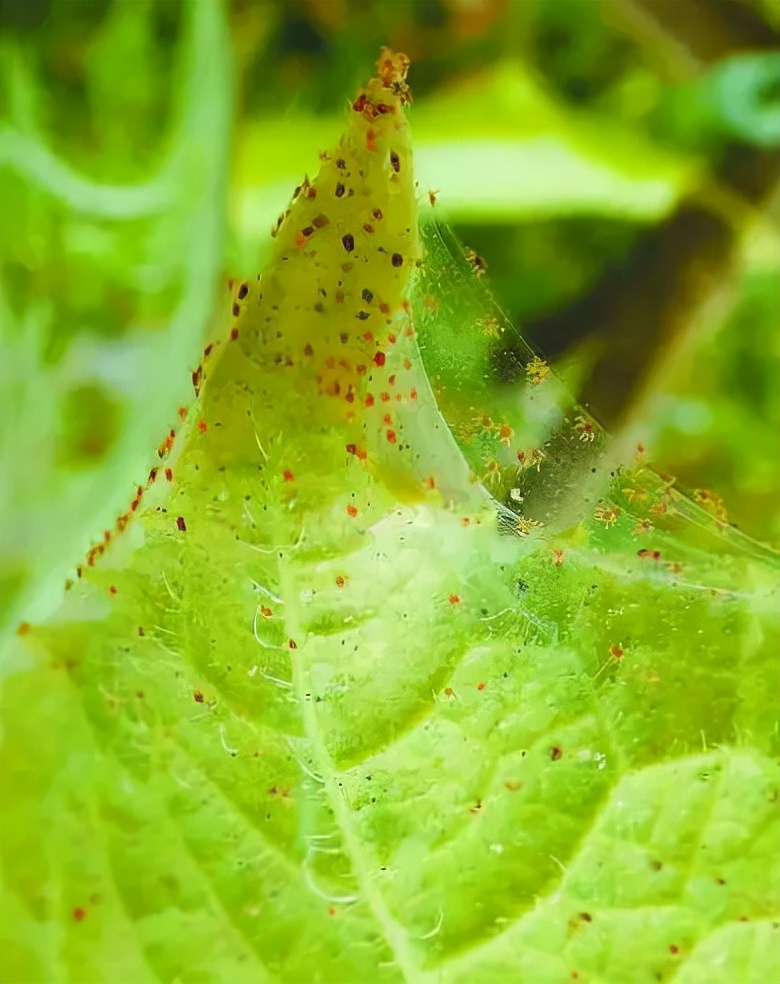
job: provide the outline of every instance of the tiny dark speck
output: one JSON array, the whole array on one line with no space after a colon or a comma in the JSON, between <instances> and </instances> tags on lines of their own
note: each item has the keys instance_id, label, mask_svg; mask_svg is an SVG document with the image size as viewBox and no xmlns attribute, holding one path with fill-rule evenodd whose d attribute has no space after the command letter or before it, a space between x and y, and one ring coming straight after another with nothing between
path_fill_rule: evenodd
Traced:
<instances>
[{"instance_id":1,"label":"tiny dark speck","mask_svg":"<svg viewBox=\"0 0 780 984\"><path fill-rule=\"evenodd\" d=\"M240 312L240 307L238 303L236 302L235 301L232 307L232 313L234 317L238 316Z\"/></svg>"},{"instance_id":2,"label":"tiny dark speck","mask_svg":"<svg viewBox=\"0 0 780 984\"><path fill-rule=\"evenodd\" d=\"M238 299L244 299L248 292L248 285L244 283L240 285L238 292Z\"/></svg>"},{"instance_id":3,"label":"tiny dark speck","mask_svg":"<svg viewBox=\"0 0 780 984\"><path fill-rule=\"evenodd\" d=\"M367 320L370 316L371 315L367 312L363 311L359 311L356 317L360 320Z\"/></svg>"},{"instance_id":4,"label":"tiny dark speck","mask_svg":"<svg viewBox=\"0 0 780 984\"><path fill-rule=\"evenodd\" d=\"M342 237L342 241L344 248L347 252L351 252L354 248L354 238L352 234L347 234Z\"/></svg>"},{"instance_id":5,"label":"tiny dark speck","mask_svg":"<svg viewBox=\"0 0 780 984\"><path fill-rule=\"evenodd\" d=\"M392 265L395 267L400 267L403 263L403 259L402 255L398 253L393 253L391 259Z\"/></svg>"},{"instance_id":6,"label":"tiny dark speck","mask_svg":"<svg viewBox=\"0 0 780 984\"><path fill-rule=\"evenodd\" d=\"M368 288L364 288L361 293L361 297L366 303L370 303L373 299L373 294Z\"/></svg>"},{"instance_id":7,"label":"tiny dark speck","mask_svg":"<svg viewBox=\"0 0 780 984\"><path fill-rule=\"evenodd\" d=\"M339 182L336 186L335 193L336 197L340 198L344 195L345 191L345 187L343 183Z\"/></svg>"},{"instance_id":8,"label":"tiny dark speck","mask_svg":"<svg viewBox=\"0 0 780 984\"><path fill-rule=\"evenodd\" d=\"M185 521L183 517L179 516L176 521L177 529L183 532L187 529Z\"/></svg>"},{"instance_id":9,"label":"tiny dark speck","mask_svg":"<svg viewBox=\"0 0 780 984\"><path fill-rule=\"evenodd\" d=\"M393 169L397 174L400 170L400 161L398 156L395 151L390 151L390 162Z\"/></svg>"},{"instance_id":10,"label":"tiny dark speck","mask_svg":"<svg viewBox=\"0 0 780 984\"><path fill-rule=\"evenodd\" d=\"M349 338L348 333L344 332L345 333L340 333L339 337L342 344L347 344Z\"/></svg>"}]
</instances>

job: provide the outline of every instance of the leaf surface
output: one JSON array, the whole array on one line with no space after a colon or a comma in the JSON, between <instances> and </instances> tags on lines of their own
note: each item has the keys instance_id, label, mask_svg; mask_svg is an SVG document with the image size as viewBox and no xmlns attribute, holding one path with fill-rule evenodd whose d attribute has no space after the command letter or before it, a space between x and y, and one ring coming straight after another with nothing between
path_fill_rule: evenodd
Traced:
<instances>
[{"instance_id":1,"label":"leaf surface","mask_svg":"<svg viewBox=\"0 0 780 984\"><path fill-rule=\"evenodd\" d=\"M777 560L638 463L622 468L598 426L530 352L520 352L515 386L497 385L487 372L489 349L506 330L464 256L453 255L440 231L418 238L410 139L404 116L403 65L392 57L354 102L348 129L315 178L297 191L261 277L234 285L230 325L194 375L199 396L114 546L87 566L60 612L44 625L24 629L2 692L2 772L8 792L0 842L4 870L1 975L8 981L564 982L741 981L762 984L778 975L777 584Z\"/></svg>"}]
</instances>

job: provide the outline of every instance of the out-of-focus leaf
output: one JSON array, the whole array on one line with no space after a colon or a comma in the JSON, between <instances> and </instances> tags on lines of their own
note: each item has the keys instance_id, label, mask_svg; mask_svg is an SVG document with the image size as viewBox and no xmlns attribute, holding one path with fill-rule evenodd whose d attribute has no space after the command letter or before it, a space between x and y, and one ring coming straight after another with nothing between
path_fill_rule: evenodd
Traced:
<instances>
[{"instance_id":1,"label":"out-of-focus leaf","mask_svg":"<svg viewBox=\"0 0 780 984\"><path fill-rule=\"evenodd\" d=\"M732 56L720 63L704 82L703 98L712 106L724 133L730 137L763 147L780 147L780 59L775 53Z\"/></svg>"},{"instance_id":2,"label":"out-of-focus leaf","mask_svg":"<svg viewBox=\"0 0 780 984\"><path fill-rule=\"evenodd\" d=\"M664 127L680 146L694 148L700 151L710 145L732 140L762 148L780 146L780 60L774 53L736 54L722 60L696 81L670 90L664 95L659 112Z\"/></svg>"},{"instance_id":3,"label":"out-of-focus leaf","mask_svg":"<svg viewBox=\"0 0 780 984\"><path fill-rule=\"evenodd\" d=\"M780 461L777 454L780 425L780 332L780 251L775 230L771 227L751 237L748 248L743 251L732 297L726 294L727 309L719 318L715 309L709 312L709 324L694 334L676 351L674 361L657 375L643 418L641 439L647 443L662 468L690 485L704 486L717 496L725 495L730 518L754 537L780 543L780 504L777 493L780 482Z\"/></svg>"},{"instance_id":4,"label":"out-of-focus leaf","mask_svg":"<svg viewBox=\"0 0 780 984\"><path fill-rule=\"evenodd\" d=\"M60 590L66 571L127 504L144 465L189 389L188 367L194 363L211 313L222 257L222 228L231 105L230 48L220 4L206 0L185 6L176 73L165 77L173 86L170 119L154 145L132 142L135 123L141 128L150 98L149 83L134 77L118 88L110 70L135 51L136 69L146 75L152 4L117 4L93 48L89 78L107 152L98 156L100 180L86 174L48 146L28 53L8 43L2 50L4 78L11 92L0 145L0 192L3 200L2 255L2 458L6 464L0 490L2 621L50 604ZM136 184L111 183L111 174L126 172L130 161L146 181ZM114 119L114 128L102 129L105 119Z\"/></svg>"}]
</instances>

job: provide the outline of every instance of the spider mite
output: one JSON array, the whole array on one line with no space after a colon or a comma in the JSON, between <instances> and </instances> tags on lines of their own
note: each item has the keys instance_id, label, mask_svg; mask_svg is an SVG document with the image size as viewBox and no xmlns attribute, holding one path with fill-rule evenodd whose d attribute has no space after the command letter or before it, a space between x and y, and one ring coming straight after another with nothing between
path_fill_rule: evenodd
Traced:
<instances>
[{"instance_id":1,"label":"spider mite","mask_svg":"<svg viewBox=\"0 0 780 984\"><path fill-rule=\"evenodd\" d=\"M468 248L465 252L465 257L477 276L479 277L483 276L487 270L487 264L485 260L472 249Z\"/></svg>"}]
</instances>

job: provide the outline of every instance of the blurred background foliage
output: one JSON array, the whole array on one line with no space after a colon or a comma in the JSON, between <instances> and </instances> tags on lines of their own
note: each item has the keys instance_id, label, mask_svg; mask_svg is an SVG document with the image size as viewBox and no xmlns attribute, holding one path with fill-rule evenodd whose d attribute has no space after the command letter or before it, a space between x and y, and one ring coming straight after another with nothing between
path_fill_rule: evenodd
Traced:
<instances>
[{"instance_id":1,"label":"blurred background foliage","mask_svg":"<svg viewBox=\"0 0 780 984\"><path fill-rule=\"evenodd\" d=\"M427 191L438 191L436 211L486 261L497 302L535 349L557 362L605 426L647 446L658 468L726 499L731 519L758 539L780 542L780 235L780 58L780 5L770 0L203 0L1 0L0 5L0 260L2 472L0 479L0 619L41 616L56 599L68 571L113 522L154 460L153 450L191 396L189 377L205 338L220 324L227 276L254 272L262 264L271 226L300 179L339 133L349 95L365 78L383 43L407 52L413 61L411 111L424 220L431 214ZM512 364L511 344L497 352L497 378Z\"/></svg>"}]
</instances>

